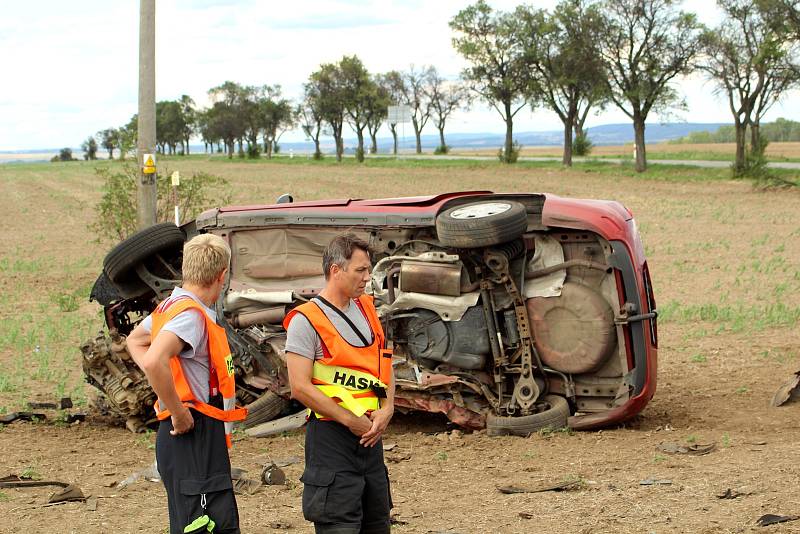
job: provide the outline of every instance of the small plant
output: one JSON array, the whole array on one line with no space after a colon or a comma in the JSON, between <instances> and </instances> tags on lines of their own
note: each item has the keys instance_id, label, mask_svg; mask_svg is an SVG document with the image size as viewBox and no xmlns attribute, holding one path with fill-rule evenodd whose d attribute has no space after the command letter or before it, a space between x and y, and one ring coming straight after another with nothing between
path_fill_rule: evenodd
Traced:
<instances>
[{"instance_id":1,"label":"small plant","mask_svg":"<svg viewBox=\"0 0 800 534\"><path fill-rule=\"evenodd\" d=\"M153 441L152 437L154 433L151 429L146 429L144 433L139 435L136 439L136 441L139 445L151 450L155 448L155 444Z\"/></svg>"},{"instance_id":2,"label":"small plant","mask_svg":"<svg viewBox=\"0 0 800 534\"><path fill-rule=\"evenodd\" d=\"M749 391L747 387L745 386L739 386L735 391L735 393L740 394L744 394L748 392Z\"/></svg>"},{"instance_id":3,"label":"small plant","mask_svg":"<svg viewBox=\"0 0 800 534\"><path fill-rule=\"evenodd\" d=\"M725 449L726 448L730 447L731 443L731 439L728 433L724 433L722 437L722 445Z\"/></svg>"},{"instance_id":4,"label":"small plant","mask_svg":"<svg viewBox=\"0 0 800 534\"><path fill-rule=\"evenodd\" d=\"M29 466L24 469L20 475L20 478L24 479L33 480L41 480L42 476L31 466Z\"/></svg>"},{"instance_id":5,"label":"small plant","mask_svg":"<svg viewBox=\"0 0 800 534\"><path fill-rule=\"evenodd\" d=\"M696 435L692 434L686 437L686 442L689 443L696 443L698 439Z\"/></svg>"},{"instance_id":6,"label":"small plant","mask_svg":"<svg viewBox=\"0 0 800 534\"><path fill-rule=\"evenodd\" d=\"M436 455L436 459L441 462L447 461L448 457L448 456L447 452L443 451L439 451Z\"/></svg>"},{"instance_id":7,"label":"small plant","mask_svg":"<svg viewBox=\"0 0 800 534\"><path fill-rule=\"evenodd\" d=\"M449 153L451 149L452 148L448 145L438 145L434 150L434 155L445 155Z\"/></svg>"},{"instance_id":8,"label":"small plant","mask_svg":"<svg viewBox=\"0 0 800 534\"><path fill-rule=\"evenodd\" d=\"M11 499L10 498L5 492L0 491L0 502L7 502Z\"/></svg>"},{"instance_id":9,"label":"small plant","mask_svg":"<svg viewBox=\"0 0 800 534\"><path fill-rule=\"evenodd\" d=\"M593 147L593 143L590 140L585 132L581 132L580 134L576 135L573 141L572 146L573 154L577 156L585 156L589 155Z\"/></svg>"},{"instance_id":10,"label":"small plant","mask_svg":"<svg viewBox=\"0 0 800 534\"><path fill-rule=\"evenodd\" d=\"M655 454L653 458L653 462L656 463L662 462L666 460L666 457L663 455L659 454Z\"/></svg>"},{"instance_id":11,"label":"small plant","mask_svg":"<svg viewBox=\"0 0 800 534\"><path fill-rule=\"evenodd\" d=\"M501 163L516 163L519 157L522 146L515 140L514 140L511 147L510 153L506 154L505 147L500 148L498 152L498 158Z\"/></svg>"},{"instance_id":12,"label":"small plant","mask_svg":"<svg viewBox=\"0 0 800 534\"><path fill-rule=\"evenodd\" d=\"M699 354L694 354L690 359L691 362L696 363L706 363L707 359L705 355L701 354L697 353Z\"/></svg>"},{"instance_id":13,"label":"small plant","mask_svg":"<svg viewBox=\"0 0 800 534\"><path fill-rule=\"evenodd\" d=\"M252 159L259 159L261 155L260 147L259 147L258 143L248 146L247 151L247 158Z\"/></svg>"},{"instance_id":14,"label":"small plant","mask_svg":"<svg viewBox=\"0 0 800 534\"><path fill-rule=\"evenodd\" d=\"M60 311L65 313L72 312L77 310L79 306L78 299L75 294L59 294L55 295L54 299Z\"/></svg>"}]
</instances>

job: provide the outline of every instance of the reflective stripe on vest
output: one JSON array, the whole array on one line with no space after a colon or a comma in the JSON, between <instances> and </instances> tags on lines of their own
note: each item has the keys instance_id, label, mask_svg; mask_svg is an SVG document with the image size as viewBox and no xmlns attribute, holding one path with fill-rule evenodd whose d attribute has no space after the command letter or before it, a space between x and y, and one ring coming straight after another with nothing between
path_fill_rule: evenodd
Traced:
<instances>
[{"instance_id":1,"label":"reflective stripe on vest","mask_svg":"<svg viewBox=\"0 0 800 534\"><path fill-rule=\"evenodd\" d=\"M327 396L339 400L339 405L360 416L366 412L378 409L380 405L379 396L376 391L387 387L382 379L389 382L392 371L391 351L385 348L385 337L371 297L367 295L361 295L355 303L363 313L369 324L373 334L373 341L368 347L356 347L345 341L319 306L314 302L308 302L290 311L283 322L286 329L295 314L299 313L306 317L320 338L324 357L314 362L312 381L318 389Z\"/></svg>"},{"instance_id":2,"label":"reflective stripe on vest","mask_svg":"<svg viewBox=\"0 0 800 534\"><path fill-rule=\"evenodd\" d=\"M163 326L180 313L190 309L197 309L204 319L208 336L209 368L210 383L215 384L223 400L223 410L212 406L197 399L191 389L183 371L180 355L173 355L169 361L170 369L177 394L183 405L213 418L224 422L227 447L231 447L231 435L233 428L233 422L245 419L248 410L235 407L235 381L233 364L225 330L214 322L205 312L200 304L188 297L181 297L162 302L152 314L152 322L151 339L155 339ZM170 416L169 410L161 409L160 401L156 399L155 408L157 419L163 420Z\"/></svg>"},{"instance_id":3,"label":"reflective stripe on vest","mask_svg":"<svg viewBox=\"0 0 800 534\"><path fill-rule=\"evenodd\" d=\"M325 365L315 361L313 368L313 378L319 382L316 387L327 396L340 400L339 405L350 411L359 417L368 411L372 411L380 408L379 397L376 393L375 389L386 390L387 386L371 374L339 366ZM321 414L316 414L318 418L322 418Z\"/></svg>"}]
</instances>

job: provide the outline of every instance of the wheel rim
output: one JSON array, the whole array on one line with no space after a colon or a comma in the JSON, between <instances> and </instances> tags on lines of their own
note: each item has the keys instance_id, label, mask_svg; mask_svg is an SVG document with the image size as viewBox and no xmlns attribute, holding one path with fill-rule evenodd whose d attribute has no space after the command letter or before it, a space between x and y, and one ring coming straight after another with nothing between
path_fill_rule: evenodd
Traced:
<instances>
[{"instance_id":1,"label":"wheel rim","mask_svg":"<svg viewBox=\"0 0 800 534\"><path fill-rule=\"evenodd\" d=\"M503 213L511 209L511 204L502 202L493 202L489 203L485 203L475 204L456 209L450 215L451 218L459 220L470 219L478 219L492 216Z\"/></svg>"}]
</instances>

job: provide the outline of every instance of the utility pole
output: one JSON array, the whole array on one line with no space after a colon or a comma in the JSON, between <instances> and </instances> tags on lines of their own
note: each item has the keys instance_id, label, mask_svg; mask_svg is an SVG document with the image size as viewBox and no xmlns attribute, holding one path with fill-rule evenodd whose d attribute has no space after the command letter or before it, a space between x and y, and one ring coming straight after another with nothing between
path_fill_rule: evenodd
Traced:
<instances>
[{"instance_id":1,"label":"utility pole","mask_svg":"<svg viewBox=\"0 0 800 534\"><path fill-rule=\"evenodd\" d=\"M155 0L140 0L139 57L138 123L137 159L139 166L139 179L137 185L138 213L138 225L141 230L156 223L157 174L155 164L156 121L155 114Z\"/></svg>"}]
</instances>

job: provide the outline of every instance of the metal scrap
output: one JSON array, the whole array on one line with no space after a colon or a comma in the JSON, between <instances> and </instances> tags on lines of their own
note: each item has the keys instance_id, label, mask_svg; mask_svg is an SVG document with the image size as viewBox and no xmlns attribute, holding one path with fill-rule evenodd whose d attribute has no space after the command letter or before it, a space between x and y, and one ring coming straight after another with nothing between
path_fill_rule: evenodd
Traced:
<instances>
[{"instance_id":1,"label":"metal scrap","mask_svg":"<svg viewBox=\"0 0 800 534\"><path fill-rule=\"evenodd\" d=\"M246 435L253 437L265 437L300 428L305 425L306 419L306 409L292 415L266 422L252 427L245 430Z\"/></svg>"},{"instance_id":2,"label":"metal scrap","mask_svg":"<svg viewBox=\"0 0 800 534\"><path fill-rule=\"evenodd\" d=\"M800 516L784 516L773 514L765 514L756 521L756 525L761 526L767 526L771 525L785 522L794 521L800 518Z\"/></svg>"},{"instance_id":3,"label":"metal scrap","mask_svg":"<svg viewBox=\"0 0 800 534\"><path fill-rule=\"evenodd\" d=\"M0 424L8 424L17 421L28 421L47 420L45 414L32 412L21 411L19 412L13 412L6 414L0 416Z\"/></svg>"},{"instance_id":4,"label":"metal scrap","mask_svg":"<svg viewBox=\"0 0 800 534\"><path fill-rule=\"evenodd\" d=\"M530 493L535 493L551 491L566 491L578 489L582 486L582 482L579 478L572 480L567 480L554 483L548 482L541 483L539 486L530 487L504 486L498 486L497 489L502 493L507 494Z\"/></svg>"},{"instance_id":5,"label":"metal scrap","mask_svg":"<svg viewBox=\"0 0 800 534\"><path fill-rule=\"evenodd\" d=\"M716 449L716 443L702 444L694 444L685 445L673 442L663 442L656 446L657 451L673 454L706 455Z\"/></svg>"},{"instance_id":6,"label":"metal scrap","mask_svg":"<svg viewBox=\"0 0 800 534\"><path fill-rule=\"evenodd\" d=\"M790 401L800 399L800 371L793 374L788 380L781 385L775 393L771 402L772 407L778 407Z\"/></svg>"}]
</instances>

